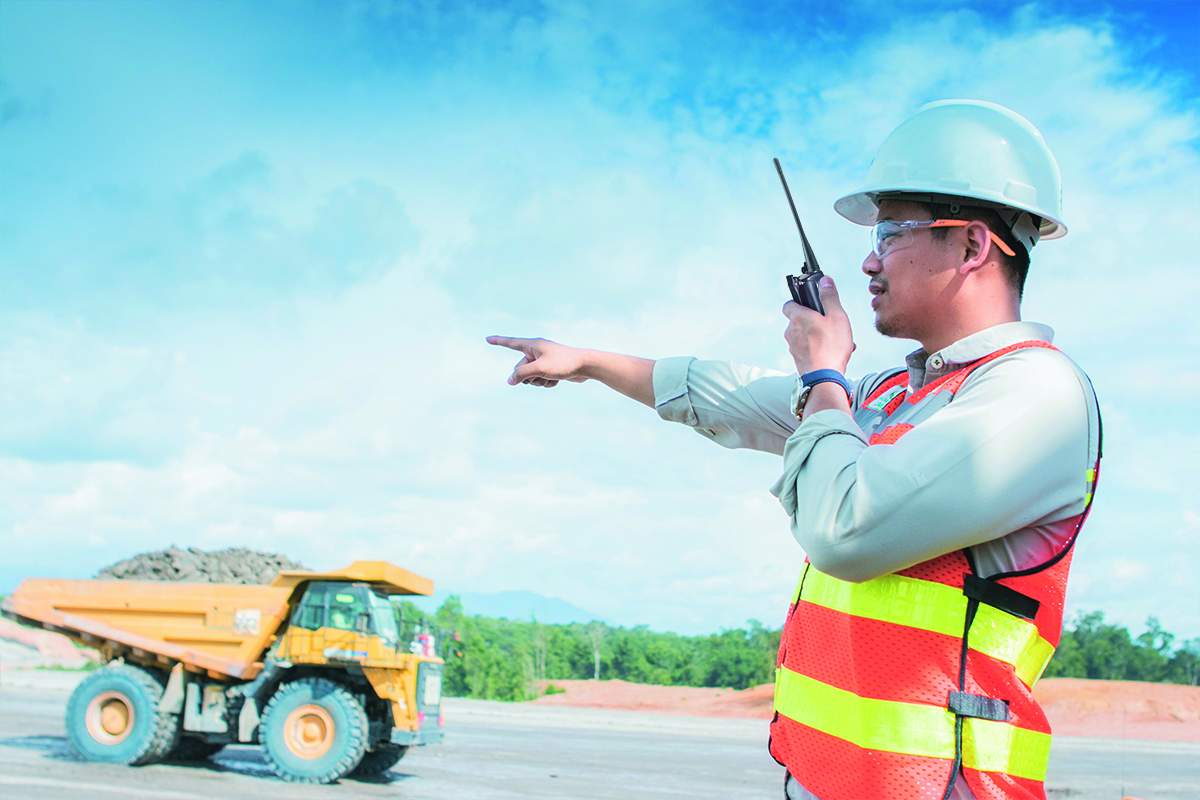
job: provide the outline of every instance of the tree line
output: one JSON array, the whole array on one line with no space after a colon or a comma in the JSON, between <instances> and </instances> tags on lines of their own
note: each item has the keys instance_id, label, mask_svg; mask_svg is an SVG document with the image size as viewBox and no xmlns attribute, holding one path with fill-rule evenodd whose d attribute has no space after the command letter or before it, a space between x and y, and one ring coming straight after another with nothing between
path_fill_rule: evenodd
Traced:
<instances>
[{"instance_id":1,"label":"tree line","mask_svg":"<svg viewBox=\"0 0 1200 800\"><path fill-rule=\"evenodd\" d=\"M767 628L752 619L745 627L692 637L650 631L645 625L628 629L599 623L561 625L464 615L459 597L451 595L432 616L406 601L401 604L405 628L419 625L439 633L439 652L446 661L442 691L451 696L518 701L555 691L552 680L577 679L616 679L647 684L742 689L773 681L781 630ZM1045 676L1166 682L1196 685L1200 682L1200 637L1175 645L1175 636L1163 630L1155 616L1147 619L1147 631L1134 639L1126 628L1105 622L1102 612L1081 613L1072 625L1065 627L1060 645L1046 671Z\"/></svg>"},{"instance_id":2,"label":"tree line","mask_svg":"<svg viewBox=\"0 0 1200 800\"><path fill-rule=\"evenodd\" d=\"M1054 657L1044 673L1045 677L1071 677L1113 680L1128 680L1184 684L1194 686L1200 684L1200 637L1185 641L1175 646L1176 636L1162 629L1159 619L1151 615L1146 622L1147 631L1134 638L1125 627L1105 622L1103 612L1079 613L1072 628L1065 629Z\"/></svg>"}]
</instances>

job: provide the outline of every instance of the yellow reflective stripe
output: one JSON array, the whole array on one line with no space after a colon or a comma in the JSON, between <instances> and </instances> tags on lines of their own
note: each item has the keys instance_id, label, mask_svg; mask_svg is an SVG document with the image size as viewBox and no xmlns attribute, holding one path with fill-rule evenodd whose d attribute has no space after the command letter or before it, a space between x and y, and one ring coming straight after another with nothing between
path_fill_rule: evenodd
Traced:
<instances>
[{"instance_id":1,"label":"yellow reflective stripe","mask_svg":"<svg viewBox=\"0 0 1200 800\"><path fill-rule=\"evenodd\" d=\"M803 599L808 602L850 615L922 629L961 638L967 599L961 591L942 584L891 574L859 584L842 581L813 568L804 587Z\"/></svg>"},{"instance_id":2,"label":"yellow reflective stripe","mask_svg":"<svg viewBox=\"0 0 1200 800\"><path fill-rule=\"evenodd\" d=\"M845 614L929 631L958 638L962 637L967 599L960 589L933 582L892 574L859 584L839 580L814 568L803 584L803 600ZM1040 636L1034 624L980 603L969 637L969 648L1013 666L1019 678L1030 688L1041 674L1055 648Z\"/></svg>"},{"instance_id":3,"label":"yellow reflective stripe","mask_svg":"<svg viewBox=\"0 0 1200 800\"><path fill-rule=\"evenodd\" d=\"M1047 771L1051 741L1051 735L1017 727L1006 723L969 718L965 718L963 733L963 766L982 771L997 772L1037 781L1044 781Z\"/></svg>"},{"instance_id":4,"label":"yellow reflective stripe","mask_svg":"<svg viewBox=\"0 0 1200 800\"><path fill-rule=\"evenodd\" d=\"M775 710L782 716L865 749L950 760L954 758L954 715L944 708L861 697L784 668L776 670ZM977 770L1002 773L1033 780L1044 780L1047 769L1051 736L1005 723L966 718L963 730L963 766Z\"/></svg>"},{"instance_id":5,"label":"yellow reflective stripe","mask_svg":"<svg viewBox=\"0 0 1200 800\"><path fill-rule=\"evenodd\" d=\"M1096 474L1096 470L1093 468L1089 468L1087 471L1087 483L1091 484L1095 482Z\"/></svg>"},{"instance_id":6,"label":"yellow reflective stripe","mask_svg":"<svg viewBox=\"0 0 1200 800\"><path fill-rule=\"evenodd\" d=\"M992 607L981 603L970 631L969 644L971 649L1012 665L1025 686L1032 687L1041 675L1054 652L1054 646L1040 636L1037 628L1033 623L1014 617Z\"/></svg>"},{"instance_id":7,"label":"yellow reflective stripe","mask_svg":"<svg viewBox=\"0 0 1200 800\"><path fill-rule=\"evenodd\" d=\"M775 710L792 720L863 748L905 754L950 759L954 758L954 715L944 708L863 698L852 693L820 682L782 667L778 672L775 693Z\"/></svg>"}]
</instances>

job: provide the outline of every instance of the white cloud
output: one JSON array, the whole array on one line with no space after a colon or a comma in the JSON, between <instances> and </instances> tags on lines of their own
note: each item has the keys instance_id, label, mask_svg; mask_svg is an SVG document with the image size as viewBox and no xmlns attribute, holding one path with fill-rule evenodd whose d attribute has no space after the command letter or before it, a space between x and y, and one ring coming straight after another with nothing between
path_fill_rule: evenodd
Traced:
<instances>
[{"instance_id":1,"label":"white cloud","mask_svg":"<svg viewBox=\"0 0 1200 800\"><path fill-rule=\"evenodd\" d=\"M1110 568L1110 578L1119 583L1139 583L1147 577L1148 571L1146 564L1123 557L1118 557L1112 561Z\"/></svg>"},{"instance_id":2,"label":"white cloud","mask_svg":"<svg viewBox=\"0 0 1200 800\"><path fill-rule=\"evenodd\" d=\"M499 9L470 20L389 4L335 32L304 30L313 42L362 49L301 92L284 71L257 72L253 83L282 106L231 101L165 153L156 142L124 155L133 179L104 183L91 172L53 202L31 231L70 228L53 257L78 264L101 298L117 297L120 313L63 285L37 314L0 315L0 524L17 574L87 574L136 550L176 544L261 547L329 568L356 557L385 557L463 591L529 588L622 621L700 632L757 618L779 624L802 556L768 487L779 469L774 456L727 452L594 385L540 391L503 384L516 355L484 346L486 333L526 334L653 356L692 354L788 368L782 336L783 275L799 265L799 246L769 158L780 155L821 264L837 279L857 333L856 370L882 369L911 348L872 333L860 265L867 235L833 214L831 200L862 181L874 147L921 102L952 96L986 97L1014 107L1039 124L1063 166L1070 236L1038 246L1026 306L1094 376L1109 421L1109 447L1098 502L1075 559L1071 608L1103 608L1132 626L1152 612L1185 638L1200 630L1195 604L1171 611L1187 563L1200 563L1195 528L1188 477L1197 442L1182 401L1196 391L1195 245L1200 233L1197 115L1170 76L1133 73L1131 50L1111 23L1066 21L1029 6L1000 27L967 11L887 16L887 26L829 43L769 42L688 4L662 10L556 3L537 18ZM153 253L172 270L146 269L138 254ZM62 222L64 207L86 219ZM712 45L697 53L697 31Z\"/></svg>"}]
</instances>

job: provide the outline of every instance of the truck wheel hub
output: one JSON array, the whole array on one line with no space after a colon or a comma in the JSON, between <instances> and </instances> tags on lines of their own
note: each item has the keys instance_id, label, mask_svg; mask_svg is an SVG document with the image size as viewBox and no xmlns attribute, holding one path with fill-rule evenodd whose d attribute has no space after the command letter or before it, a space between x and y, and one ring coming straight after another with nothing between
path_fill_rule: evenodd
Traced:
<instances>
[{"instance_id":1,"label":"truck wheel hub","mask_svg":"<svg viewBox=\"0 0 1200 800\"><path fill-rule=\"evenodd\" d=\"M327 710L315 704L306 704L292 711L287 718L284 728L286 745L293 754L301 758L312 759L318 758L328 752L333 742L335 726L331 717Z\"/></svg>"},{"instance_id":2,"label":"truck wheel hub","mask_svg":"<svg viewBox=\"0 0 1200 800\"><path fill-rule=\"evenodd\" d=\"M133 706L128 697L118 691L107 691L99 694L90 701L85 716L85 722L88 733L98 742L108 745L115 745L127 738L133 728L134 716Z\"/></svg>"}]
</instances>

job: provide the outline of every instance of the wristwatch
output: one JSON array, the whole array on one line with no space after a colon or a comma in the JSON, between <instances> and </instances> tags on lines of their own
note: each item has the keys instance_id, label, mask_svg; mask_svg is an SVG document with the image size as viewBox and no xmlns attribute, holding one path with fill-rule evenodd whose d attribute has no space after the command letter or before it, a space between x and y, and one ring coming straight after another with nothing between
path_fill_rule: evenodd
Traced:
<instances>
[{"instance_id":1,"label":"wristwatch","mask_svg":"<svg viewBox=\"0 0 1200 800\"><path fill-rule=\"evenodd\" d=\"M792 395L792 411L798 420L802 420L804 408L813 387L820 383L827 382L834 382L841 386L846 392L848 401L852 402L852 389L846 378L836 370L830 369L819 369L798 376L794 385Z\"/></svg>"}]
</instances>

